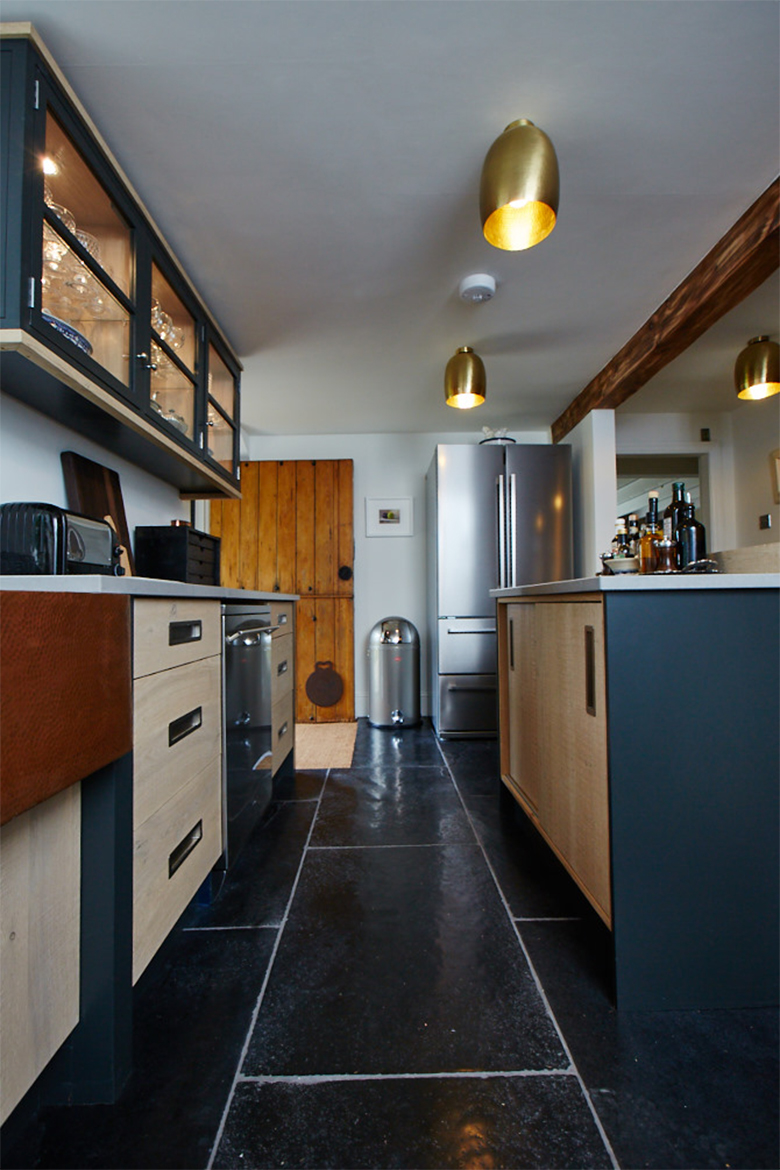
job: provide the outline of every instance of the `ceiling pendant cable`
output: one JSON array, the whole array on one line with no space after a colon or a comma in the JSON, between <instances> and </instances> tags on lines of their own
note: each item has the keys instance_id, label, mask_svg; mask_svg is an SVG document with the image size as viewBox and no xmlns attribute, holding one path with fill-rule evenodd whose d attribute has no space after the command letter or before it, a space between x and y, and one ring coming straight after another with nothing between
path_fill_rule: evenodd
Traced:
<instances>
[{"instance_id":1,"label":"ceiling pendant cable","mask_svg":"<svg viewBox=\"0 0 780 1170\"><path fill-rule=\"evenodd\" d=\"M511 123L490 147L483 165L480 189L480 210L484 236L492 246L511 251L525 250L541 242L552 232L557 218L560 184L557 157L552 142L546 134L526 118Z\"/></svg>"},{"instance_id":2,"label":"ceiling pendant cable","mask_svg":"<svg viewBox=\"0 0 780 1170\"><path fill-rule=\"evenodd\" d=\"M745 400L760 400L780 393L780 346L765 335L761 335L751 339L738 356L734 371L735 389L739 398Z\"/></svg>"},{"instance_id":3,"label":"ceiling pendant cable","mask_svg":"<svg viewBox=\"0 0 780 1170\"><path fill-rule=\"evenodd\" d=\"M486 378L484 365L481 359L470 346L461 346L449 360L445 369L444 384L445 398L448 405L460 409L469 409L483 404L486 396Z\"/></svg>"}]
</instances>

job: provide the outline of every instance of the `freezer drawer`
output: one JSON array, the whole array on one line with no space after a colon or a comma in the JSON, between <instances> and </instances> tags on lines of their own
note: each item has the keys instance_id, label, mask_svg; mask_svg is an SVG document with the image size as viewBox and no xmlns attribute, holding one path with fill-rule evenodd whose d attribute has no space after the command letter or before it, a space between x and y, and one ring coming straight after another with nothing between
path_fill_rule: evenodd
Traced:
<instances>
[{"instance_id":1,"label":"freezer drawer","mask_svg":"<svg viewBox=\"0 0 780 1170\"><path fill-rule=\"evenodd\" d=\"M497 732L497 678L496 674L466 675L451 674L439 676L439 724L436 730L440 737L486 736Z\"/></svg>"},{"instance_id":2,"label":"freezer drawer","mask_svg":"<svg viewBox=\"0 0 780 1170\"><path fill-rule=\"evenodd\" d=\"M495 617L487 618L468 618L438 619L438 674L487 674L497 671L497 642Z\"/></svg>"}]
</instances>

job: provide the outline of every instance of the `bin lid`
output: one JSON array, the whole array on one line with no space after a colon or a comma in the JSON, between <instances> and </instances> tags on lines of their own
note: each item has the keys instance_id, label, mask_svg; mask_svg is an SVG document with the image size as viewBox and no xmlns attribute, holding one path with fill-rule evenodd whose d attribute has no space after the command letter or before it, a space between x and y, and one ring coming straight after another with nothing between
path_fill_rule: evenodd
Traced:
<instances>
[{"instance_id":1,"label":"bin lid","mask_svg":"<svg viewBox=\"0 0 780 1170\"><path fill-rule=\"evenodd\" d=\"M392 615L375 624L370 633L369 640L369 646L388 644L392 645L403 644L419 645L419 636L414 624L403 618Z\"/></svg>"}]
</instances>

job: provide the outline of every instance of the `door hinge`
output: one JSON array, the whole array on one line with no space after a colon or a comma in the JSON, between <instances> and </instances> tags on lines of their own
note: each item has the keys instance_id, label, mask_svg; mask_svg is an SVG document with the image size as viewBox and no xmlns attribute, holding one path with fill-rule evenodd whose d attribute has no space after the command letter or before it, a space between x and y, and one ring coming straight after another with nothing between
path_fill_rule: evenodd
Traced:
<instances>
[{"instance_id":1,"label":"door hinge","mask_svg":"<svg viewBox=\"0 0 780 1170\"><path fill-rule=\"evenodd\" d=\"M35 80L34 85L34 109L37 110L40 108L40 84L39 80Z\"/></svg>"},{"instance_id":2,"label":"door hinge","mask_svg":"<svg viewBox=\"0 0 780 1170\"><path fill-rule=\"evenodd\" d=\"M34 276L28 279L28 308L35 308L35 292L36 282Z\"/></svg>"}]
</instances>

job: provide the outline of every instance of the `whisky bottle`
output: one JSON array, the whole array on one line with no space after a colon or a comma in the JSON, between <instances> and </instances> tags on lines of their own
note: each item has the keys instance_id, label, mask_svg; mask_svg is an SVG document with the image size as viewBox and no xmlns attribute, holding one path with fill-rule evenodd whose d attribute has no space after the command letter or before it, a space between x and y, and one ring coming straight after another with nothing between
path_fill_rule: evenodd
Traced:
<instances>
[{"instance_id":1,"label":"whisky bottle","mask_svg":"<svg viewBox=\"0 0 780 1170\"><path fill-rule=\"evenodd\" d=\"M663 520L671 519L671 526L672 538L678 526L679 522L685 502L685 484L682 482L675 482L672 486L672 498L670 503L664 511Z\"/></svg>"},{"instance_id":2,"label":"whisky bottle","mask_svg":"<svg viewBox=\"0 0 780 1170\"><path fill-rule=\"evenodd\" d=\"M640 537L639 552L639 573L651 573L655 571L656 549L657 542L661 539L663 534L658 515L658 491L650 491L648 498L648 511L646 521Z\"/></svg>"}]
</instances>

